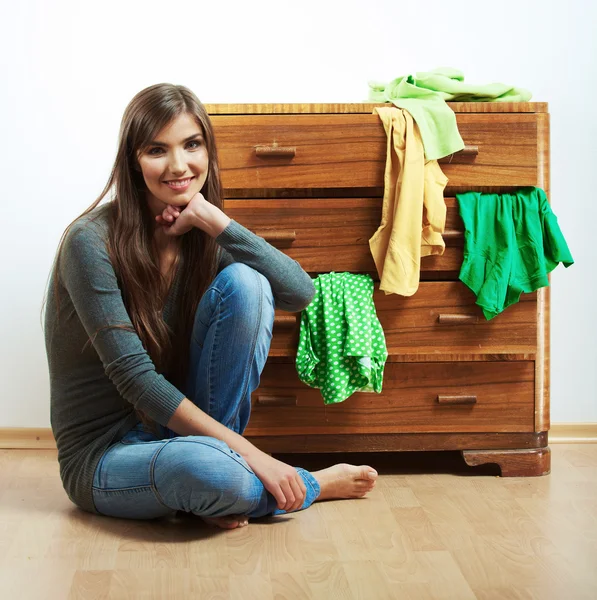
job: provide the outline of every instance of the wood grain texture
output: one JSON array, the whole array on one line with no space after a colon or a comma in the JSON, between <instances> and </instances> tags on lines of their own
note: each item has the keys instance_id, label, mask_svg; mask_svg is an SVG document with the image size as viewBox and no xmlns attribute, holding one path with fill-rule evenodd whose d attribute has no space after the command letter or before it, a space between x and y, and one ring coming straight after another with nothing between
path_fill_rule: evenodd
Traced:
<instances>
[{"instance_id":1,"label":"wood grain texture","mask_svg":"<svg viewBox=\"0 0 597 600\"><path fill-rule=\"evenodd\" d=\"M534 392L534 363L528 362L420 363L387 363L384 372L383 390L380 394L357 392L343 402L325 406L320 391L300 382L294 364L267 364L262 374L259 390L253 394L253 408L246 436L317 434L339 435L364 433L503 432L532 432L534 428L533 396ZM438 401L438 396L476 396L477 403L464 405L445 404ZM258 403L258 397L263 396L294 399L272 405Z\"/></svg>"},{"instance_id":2,"label":"wood grain texture","mask_svg":"<svg viewBox=\"0 0 597 600\"><path fill-rule=\"evenodd\" d=\"M538 350L535 365L535 431L547 431L550 427L550 413L549 348L550 326L550 292L549 288L541 288L537 293L537 348Z\"/></svg>"},{"instance_id":3,"label":"wood grain texture","mask_svg":"<svg viewBox=\"0 0 597 600\"><path fill-rule=\"evenodd\" d=\"M292 114L345 114L372 113L375 107L385 107L391 105L388 103L363 102L363 103L281 103L274 104L262 103L258 104L250 103L233 103L205 104L206 109L210 115L243 115ZM447 102L448 106L455 112L472 113L545 113L548 109L548 104L541 102L522 102L518 103L508 102Z\"/></svg>"},{"instance_id":4,"label":"wood grain texture","mask_svg":"<svg viewBox=\"0 0 597 600\"><path fill-rule=\"evenodd\" d=\"M576 444L583 443L597 443L597 423L552 423L549 432L549 440L550 444L556 444L572 443Z\"/></svg>"},{"instance_id":5,"label":"wood grain texture","mask_svg":"<svg viewBox=\"0 0 597 600\"><path fill-rule=\"evenodd\" d=\"M313 198L306 199L226 199L224 209L230 217L257 234L298 262L309 273L336 271L365 272L376 273L376 268L369 249L369 241L381 223L382 198ZM439 271L452 274L459 271L463 255L464 229L455 198L450 197L445 199L447 208L445 241L446 249L442 255L423 257L421 261L421 273L432 277Z\"/></svg>"},{"instance_id":6,"label":"wood grain texture","mask_svg":"<svg viewBox=\"0 0 597 600\"><path fill-rule=\"evenodd\" d=\"M547 445L547 432L534 434L497 434L490 436L483 434L441 434L411 434L387 435L379 434L369 435L342 436L348 439L348 447L364 450L375 447L378 451L389 450L411 450L415 448L417 440L422 436L426 441L421 443L417 449L442 449L444 444L451 443L451 449L458 449L461 445L477 449L484 439L492 448L510 448L542 447ZM0 449L56 449L56 444L50 428L0 428ZM550 425L549 444L576 444L597 443L597 423L556 423ZM388 440L400 439L400 445L394 446ZM326 436L309 436L309 440L320 438L326 438ZM275 360L270 358L270 363Z\"/></svg>"},{"instance_id":7,"label":"wood grain texture","mask_svg":"<svg viewBox=\"0 0 597 600\"><path fill-rule=\"evenodd\" d=\"M212 120L217 141L222 180L226 195L237 190L254 190L258 196L263 189L320 188L378 188L382 186L386 159L386 135L378 115L347 114L329 115L304 114L295 116L277 115L263 115L213 116ZM479 146L479 154L472 159L456 154L440 161L451 186L522 186L535 185L537 178L537 115L529 113L471 114L457 114L459 131L467 145ZM260 158L254 149L263 145L296 148L296 156Z\"/></svg>"},{"instance_id":8,"label":"wood grain texture","mask_svg":"<svg viewBox=\"0 0 597 600\"><path fill-rule=\"evenodd\" d=\"M15 449L19 448L36 449L52 449L56 448L56 443L52 431L49 427L43 428L28 428L10 427L8 428L0 428L0 449Z\"/></svg>"},{"instance_id":9,"label":"wood grain texture","mask_svg":"<svg viewBox=\"0 0 597 600\"><path fill-rule=\"evenodd\" d=\"M550 424L550 306L551 292L549 286L538 291L538 325L537 330L539 355L536 364L536 395L535 399L536 421L535 427L537 431L544 430L549 430ZM538 115L538 162L540 166L537 185L545 190L547 197L551 200L550 189L550 121L549 114ZM551 275L547 275L550 282L551 282Z\"/></svg>"},{"instance_id":10,"label":"wood grain texture","mask_svg":"<svg viewBox=\"0 0 597 600\"><path fill-rule=\"evenodd\" d=\"M477 466L487 464L496 464L500 466L502 477L524 477L541 476L549 474L551 469L551 452L549 447L521 450L465 450L462 452L465 462L470 466Z\"/></svg>"},{"instance_id":11,"label":"wood grain texture","mask_svg":"<svg viewBox=\"0 0 597 600\"><path fill-rule=\"evenodd\" d=\"M307 510L269 519L252 520L248 527L227 532L208 528L196 517L181 513L170 519L139 521L109 518L82 512L71 504L60 483L56 451L24 450L0 451L0 578L3 598L52 600L104 598L161 600L179 598L264 600L306 598L317 600L437 599L530 600L593 600L597 595L597 574L593 565L597 549L597 445L558 445L552 449L552 476L526 479L495 477L487 467L466 468L461 458L450 453L348 455L355 461L366 460L380 472L377 485L365 500L318 502ZM312 471L327 466L338 456L298 456L297 462Z\"/></svg>"},{"instance_id":12,"label":"wood grain texture","mask_svg":"<svg viewBox=\"0 0 597 600\"><path fill-rule=\"evenodd\" d=\"M496 450L547 447L547 433L464 433L454 432L452 433L346 434L335 436L326 434L276 435L247 435L247 439L266 453L306 453L387 452L401 452L476 449L480 448Z\"/></svg>"},{"instance_id":13,"label":"wood grain texture","mask_svg":"<svg viewBox=\"0 0 597 600\"><path fill-rule=\"evenodd\" d=\"M524 294L519 303L510 307L497 318L487 321L476 304L474 294L459 282L422 282L417 293L410 297L387 295L375 288L374 301L378 318L384 331L387 349L390 356L389 362L422 360L422 356L443 360L449 355L451 360L467 360L472 355L487 360L512 360L512 355L533 359L537 350L536 319L536 294ZM277 311L280 317L284 316L284 322L274 323L274 333L269 355L294 357L296 353L300 322L297 314L294 327L287 315ZM441 319L450 315L470 315L476 317L475 321L449 323L449 319Z\"/></svg>"}]
</instances>

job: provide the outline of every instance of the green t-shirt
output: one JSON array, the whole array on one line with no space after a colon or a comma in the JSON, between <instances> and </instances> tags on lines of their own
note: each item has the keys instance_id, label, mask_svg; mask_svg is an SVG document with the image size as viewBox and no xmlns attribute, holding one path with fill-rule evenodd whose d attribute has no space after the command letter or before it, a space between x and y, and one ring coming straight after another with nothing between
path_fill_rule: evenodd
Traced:
<instances>
[{"instance_id":1,"label":"green t-shirt","mask_svg":"<svg viewBox=\"0 0 597 600\"><path fill-rule=\"evenodd\" d=\"M519 301L521 293L528 293L549 285L548 275L561 261L567 268L574 262L555 215L552 211L544 191L539 188L527 187L518 190L511 194L486 194L478 192L469 192L456 195L465 229L464 257L459 278L477 295L477 303L489 321L509 306Z\"/></svg>"}]
</instances>

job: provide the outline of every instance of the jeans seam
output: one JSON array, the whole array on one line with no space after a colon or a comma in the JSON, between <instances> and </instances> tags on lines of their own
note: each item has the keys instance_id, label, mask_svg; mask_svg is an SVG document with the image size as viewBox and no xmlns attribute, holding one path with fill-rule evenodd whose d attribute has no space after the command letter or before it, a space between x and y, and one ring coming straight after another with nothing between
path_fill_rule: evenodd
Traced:
<instances>
[{"instance_id":1,"label":"jeans seam","mask_svg":"<svg viewBox=\"0 0 597 600\"><path fill-rule=\"evenodd\" d=\"M243 378L243 386L241 392L240 400L237 404L236 411L232 420L232 426L233 428L237 420L241 405L244 399L249 384L250 370L252 368L255 357L255 348L261 327L263 315L263 287L261 279L256 271L252 270L253 275L257 281L259 289L259 294L258 321L253 333L253 337L251 345L251 349L249 355L251 358L247 363Z\"/></svg>"},{"instance_id":2,"label":"jeans seam","mask_svg":"<svg viewBox=\"0 0 597 600\"><path fill-rule=\"evenodd\" d=\"M216 305L219 311L219 306L222 295L222 291L216 287L212 286L207 289L204 295L206 298L211 291L215 292L219 297L217 301L216 300ZM199 344L198 340L194 337L194 331L195 327L194 326L192 334L191 339L195 344ZM200 324L208 329L209 327L209 322L206 326L201 320ZM213 319L213 314L211 318Z\"/></svg>"},{"instance_id":3,"label":"jeans seam","mask_svg":"<svg viewBox=\"0 0 597 600\"><path fill-rule=\"evenodd\" d=\"M218 299L216 302L216 309L211 319L215 324L214 339L210 349L210 353L207 358L208 362L207 375L208 401L208 414L213 417L213 399L214 395L213 390L212 359L217 347L220 318L222 299L222 292L214 288L212 289L218 293Z\"/></svg>"},{"instance_id":4,"label":"jeans seam","mask_svg":"<svg viewBox=\"0 0 597 600\"><path fill-rule=\"evenodd\" d=\"M179 439L168 440L167 444L171 442L194 443L207 446L213 449L217 450L226 456L230 458L242 466L245 470L251 474L256 476L253 470L249 467L241 460L234 456L234 451L230 448L231 452L226 452L216 444L211 444L207 442L193 439L189 439L190 436L186 436ZM153 474L153 462L152 464L152 476ZM228 447L225 442L221 442ZM209 437L207 436L197 436L200 437Z\"/></svg>"},{"instance_id":5,"label":"jeans seam","mask_svg":"<svg viewBox=\"0 0 597 600\"><path fill-rule=\"evenodd\" d=\"M155 496L159 503L169 510L174 510L169 506L167 505L158 491L157 486L155 482L155 464L159 455L162 451L172 440L168 440L157 451L152 458L149 471L150 475L150 486Z\"/></svg>"},{"instance_id":6,"label":"jeans seam","mask_svg":"<svg viewBox=\"0 0 597 600\"><path fill-rule=\"evenodd\" d=\"M157 486L155 480L155 464L160 453L169 443L177 441L173 439L167 441L153 456L150 466L150 487L154 493L157 500L161 504L166 508L170 510L180 510L167 505L157 489ZM247 467L245 464L230 453L226 452L216 445L208 444L206 442L188 439L188 436L181 441L207 445L233 460L242 467L250 474L259 479L252 469Z\"/></svg>"},{"instance_id":7,"label":"jeans seam","mask_svg":"<svg viewBox=\"0 0 597 600\"><path fill-rule=\"evenodd\" d=\"M110 488L105 488L94 486L92 486L92 490L99 492L118 492L122 491L141 490L151 489L151 484L145 484L147 485L142 485L126 487Z\"/></svg>"}]
</instances>

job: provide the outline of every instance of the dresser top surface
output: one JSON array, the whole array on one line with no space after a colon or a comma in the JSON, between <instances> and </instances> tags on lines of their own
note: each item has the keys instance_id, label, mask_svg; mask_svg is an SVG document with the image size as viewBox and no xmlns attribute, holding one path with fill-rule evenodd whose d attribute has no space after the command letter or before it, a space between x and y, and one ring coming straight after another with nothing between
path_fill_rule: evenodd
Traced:
<instances>
[{"instance_id":1,"label":"dresser top surface","mask_svg":"<svg viewBox=\"0 0 597 600\"><path fill-rule=\"evenodd\" d=\"M256 103L234 104L227 103L205 104L208 113L212 115L295 114L372 114L374 107L392 106L391 103L382 103L364 102L362 103ZM447 102L448 106L456 113L548 113L548 103L541 102Z\"/></svg>"}]
</instances>

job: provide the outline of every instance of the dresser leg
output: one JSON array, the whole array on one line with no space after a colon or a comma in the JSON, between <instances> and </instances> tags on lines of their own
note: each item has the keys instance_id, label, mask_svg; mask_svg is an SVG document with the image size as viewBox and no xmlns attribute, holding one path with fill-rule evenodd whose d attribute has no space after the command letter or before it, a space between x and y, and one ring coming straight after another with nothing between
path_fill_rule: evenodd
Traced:
<instances>
[{"instance_id":1,"label":"dresser leg","mask_svg":"<svg viewBox=\"0 0 597 600\"><path fill-rule=\"evenodd\" d=\"M542 476L550 473L551 455L549 446L541 448L513 450L465 450L461 452L467 465L472 466L476 466L484 464L495 463L501 468L501 473L502 477L519 477Z\"/></svg>"}]
</instances>

